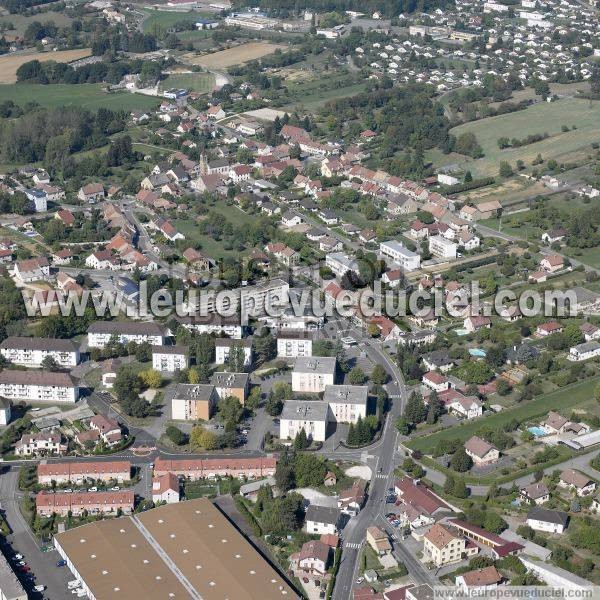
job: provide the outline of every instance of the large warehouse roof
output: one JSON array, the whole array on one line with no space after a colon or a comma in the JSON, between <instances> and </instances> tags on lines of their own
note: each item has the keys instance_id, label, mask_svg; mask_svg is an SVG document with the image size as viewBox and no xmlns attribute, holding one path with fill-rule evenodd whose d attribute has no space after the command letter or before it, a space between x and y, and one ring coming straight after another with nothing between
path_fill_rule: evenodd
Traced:
<instances>
[{"instance_id":1,"label":"large warehouse roof","mask_svg":"<svg viewBox=\"0 0 600 600\"><path fill-rule=\"evenodd\" d=\"M181 598L232 600L239 598L267 600L278 598L294 598L298 595L208 499L197 499L163 506L134 516L102 521L82 526L54 536L55 542L62 549L85 584L96 598L141 597L150 600Z\"/></svg>"}]
</instances>

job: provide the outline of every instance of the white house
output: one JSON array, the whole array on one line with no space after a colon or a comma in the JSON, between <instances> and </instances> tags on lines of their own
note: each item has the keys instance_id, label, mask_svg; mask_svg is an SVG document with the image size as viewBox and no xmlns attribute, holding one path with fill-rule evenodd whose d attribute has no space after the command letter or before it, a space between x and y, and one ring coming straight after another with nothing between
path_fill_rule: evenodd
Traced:
<instances>
[{"instance_id":1,"label":"white house","mask_svg":"<svg viewBox=\"0 0 600 600\"><path fill-rule=\"evenodd\" d=\"M335 252L326 255L326 265L336 276L341 278L346 272L351 271L359 275L359 270L358 263L343 253Z\"/></svg>"},{"instance_id":2,"label":"white house","mask_svg":"<svg viewBox=\"0 0 600 600\"><path fill-rule=\"evenodd\" d=\"M530 527L535 530L544 532L561 534L566 529L568 521L568 514L561 511L549 510L536 506L531 508L527 515L526 523Z\"/></svg>"},{"instance_id":3,"label":"white house","mask_svg":"<svg viewBox=\"0 0 600 600\"><path fill-rule=\"evenodd\" d=\"M570 348L569 360L578 362L588 360L600 356L600 342L593 340L579 344Z\"/></svg>"},{"instance_id":4,"label":"white house","mask_svg":"<svg viewBox=\"0 0 600 600\"><path fill-rule=\"evenodd\" d=\"M475 396L467 396L457 395L457 397L452 399L451 401L447 403L447 407L448 411L453 413L466 419L471 419L479 417L483 414L483 405Z\"/></svg>"},{"instance_id":5,"label":"white house","mask_svg":"<svg viewBox=\"0 0 600 600\"><path fill-rule=\"evenodd\" d=\"M230 353L232 348L241 348L244 355L243 365L247 367L251 365L253 352L252 347L252 338L246 338L238 340L227 338L217 338L215 341L215 360L216 364L226 364L228 361Z\"/></svg>"},{"instance_id":6,"label":"white house","mask_svg":"<svg viewBox=\"0 0 600 600\"><path fill-rule=\"evenodd\" d=\"M450 382L446 376L436 371L431 371L424 374L422 378L422 382L424 385L437 392L442 392L450 388Z\"/></svg>"},{"instance_id":7,"label":"white house","mask_svg":"<svg viewBox=\"0 0 600 600\"><path fill-rule=\"evenodd\" d=\"M4 398L0 397L0 425L6 425L10 422L11 416L11 402Z\"/></svg>"},{"instance_id":8,"label":"white house","mask_svg":"<svg viewBox=\"0 0 600 600\"><path fill-rule=\"evenodd\" d=\"M325 391L325 386L334 384L336 378L337 362L335 357L298 357L295 362L292 374L292 390L296 392L313 393L317 393Z\"/></svg>"},{"instance_id":9,"label":"white house","mask_svg":"<svg viewBox=\"0 0 600 600\"><path fill-rule=\"evenodd\" d=\"M455 259L457 254L457 244L440 235L439 235L429 237L429 251L435 256L442 259L447 260Z\"/></svg>"},{"instance_id":10,"label":"white house","mask_svg":"<svg viewBox=\"0 0 600 600\"><path fill-rule=\"evenodd\" d=\"M10 336L0 344L0 354L7 360L14 364L39 368L45 358L50 357L60 366L66 368L76 366L80 361L79 347L72 340L49 338L35 338Z\"/></svg>"},{"instance_id":11,"label":"white house","mask_svg":"<svg viewBox=\"0 0 600 600\"><path fill-rule=\"evenodd\" d=\"M564 488L574 491L577 496L583 497L589 495L596 489L596 482L582 473L573 469L566 469L561 472L558 485Z\"/></svg>"},{"instance_id":12,"label":"white house","mask_svg":"<svg viewBox=\"0 0 600 600\"><path fill-rule=\"evenodd\" d=\"M293 440L300 431L304 430L306 436L314 441L319 442L325 441L327 434L328 414L329 408L326 402L318 400L311 401L295 400L287 400L284 405L280 418L280 439L284 440L289 439Z\"/></svg>"},{"instance_id":13,"label":"white house","mask_svg":"<svg viewBox=\"0 0 600 600\"><path fill-rule=\"evenodd\" d=\"M380 251L381 255L392 260L395 263L402 267L406 271L412 271L419 268L421 259L420 255L404 247L402 243L395 240L385 241L380 243Z\"/></svg>"},{"instance_id":14,"label":"white house","mask_svg":"<svg viewBox=\"0 0 600 600\"><path fill-rule=\"evenodd\" d=\"M277 334L277 356L283 358L289 358L308 357L312 356L313 335L312 332L303 330L280 330Z\"/></svg>"},{"instance_id":15,"label":"white house","mask_svg":"<svg viewBox=\"0 0 600 600\"><path fill-rule=\"evenodd\" d=\"M168 504L180 502L180 488L178 476L173 473L169 472L154 477L152 481L152 501L155 503L160 502L164 502Z\"/></svg>"},{"instance_id":16,"label":"white house","mask_svg":"<svg viewBox=\"0 0 600 600\"><path fill-rule=\"evenodd\" d=\"M67 444L61 443L61 435L59 432L51 431L49 432L40 432L32 434L25 434L15 446L15 454L20 456L43 455L59 455L67 451Z\"/></svg>"},{"instance_id":17,"label":"white house","mask_svg":"<svg viewBox=\"0 0 600 600\"><path fill-rule=\"evenodd\" d=\"M502 580L502 578L495 566L491 565L483 568L470 571L461 574L456 577L455 583L458 588L470 596L482 595L489 590L495 589Z\"/></svg>"},{"instance_id":18,"label":"white house","mask_svg":"<svg viewBox=\"0 0 600 600\"><path fill-rule=\"evenodd\" d=\"M121 343L126 344L131 341L135 342L139 344L146 342L155 346L164 346L167 335L166 331L160 324L153 322L113 321L98 321L91 324L88 330L88 346L91 348L104 348L112 339L116 339Z\"/></svg>"},{"instance_id":19,"label":"white house","mask_svg":"<svg viewBox=\"0 0 600 600\"><path fill-rule=\"evenodd\" d=\"M319 535L328 534L336 534L339 530L341 526L341 511L337 508L327 507L310 504L306 510L305 523L307 533Z\"/></svg>"},{"instance_id":20,"label":"white house","mask_svg":"<svg viewBox=\"0 0 600 600\"><path fill-rule=\"evenodd\" d=\"M159 371L172 373L186 369L189 364L187 354L187 348L184 346L161 346L152 346L152 357L153 369Z\"/></svg>"},{"instance_id":21,"label":"white house","mask_svg":"<svg viewBox=\"0 0 600 600\"><path fill-rule=\"evenodd\" d=\"M4 369L0 374L0 396L12 400L20 400L44 403L75 403L79 396L79 388L69 374L62 372L32 371L21 371Z\"/></svg>"}]
</instances>

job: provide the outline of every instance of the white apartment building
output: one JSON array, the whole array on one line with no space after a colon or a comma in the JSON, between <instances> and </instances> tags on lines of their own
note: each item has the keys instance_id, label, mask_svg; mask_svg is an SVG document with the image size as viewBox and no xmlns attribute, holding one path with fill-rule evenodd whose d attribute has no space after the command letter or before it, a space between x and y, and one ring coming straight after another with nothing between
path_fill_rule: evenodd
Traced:
<instances>
[{"instance_id":1,"label":"white apartment building","mask_svg":"<svg viewBox=\"0 0 600 600\"><path fill-rule=\"evenodd\" d=\"M60 367L68 368L76 366L80 361L80 354L78 346L70 340L49 338L35 338L11 336L4 340L0 345L0 354L6 359L14 364L30 367L40 367L43 361L47 357L52 357Z\"/></svg>"},{"instance_id":2,"label":"white apartment building","mask_svg":"<svg viewBox=\"0 0 600 600\"><path fill-rule=\"evenodd\" d=\"M214 385L204 384L179 384L176 389L171 401L172 415L172 419L177 420L209 420L211 417L217 404L219 397Z\"/></svg>"},{"instance_id":3,"label":"white apartment building","mask_svg":"<svg viewBox=\"0 0 600 600\"><path fill-rule=\"evenodd\" d=\"M126 344L132 341L138 344L147 342L155 346L164 346L167 336L167 332L159 323L151 322L116 321L97 321L88 327L88 344L90 348L104 348L114 336L120 343Z\"/></svg>"},{"instance_id":4,"label":"white apartment building","mask_svg":"<svg viewBox=\"0 0 600 600\"><path fill-rule=\"evenodd\" d=\"M429 237L429 251L435 256L446 260L455 259L457 254L457 244L440 235Z\"/></svg>"},{"instance_id":5,"label":"white apartment building","mask_svg":"<svg viewBox=\"0 0 600 600\"><path fill-rule=\"evenodd\" d=\"M280 330L277 335L277 355L281 358L289 358L308 357L312 356L313 335L310 331L302 330Z\"/></svg>"},{"instance_id":6,"label":"white apartment building","mask_svg":"<svg viewBox=\"0 0 600 600\"><path fill-rule=\"evenodd\" d=\"M335 357L298 357L295 362L292 374L292 390L296 392L313 393L324 392L326 385L335 385L337 361Z\"/></svg>"},{"instance_id":7,"label":"white apartment building","mask_svg":"<svg viewBox=\"0 0 600 600\"><path fill-rule=\"evenodd\" d=\"M265 306L287 306L289 299L289 284L281 279L265 281L253 286L247 286L221 292L213 290L200 290L195 296L191 294L188 308L196 314L201 315L209 315L216 313L223 315L233 315L240 311L244 317L249 316L261 316L265 311Z\"/></svg>"},{"instance_id":8,"label":"white apartment building","mask_svg":"<svg viewBox=\"0 0 600 600\"><path fill-rule=\"evenodd\" d=\"M246 328L242 325L239 316L235 315L229 317L225 317L215 314L210 314L205 316L201 316L185 317L180 319L181 325L187 329L201 333L220 335L225 335L231 338L240 339L244 336Z\"/></svg>"},{"instance_id":9,"label":"white apartment building","mask_svg":"<svg viewBox=\"0 0 600 600\"><path fill-rule=\"evenodd\" d=\"M252 339L250 338L239 339L223 338L217 338L215 341L215 360L216 364L227 364L232 347L241 348L244 353L244 366L249 367L252 362Z\"/></svg>"},{"instance_id":10,"label":"white apartment building","mask_svg":"<svg viewBox=\"0 0 600 600\"><path fill-rule=\"evenodd\" d=\"M328 404L319 400L311 401L287 400L284 405L284 408L280 417L280 439L294 439L299 432L304 428L306 435L314 441L325 441L327 433L328 413Z\"/></svg>"},{"instance_id":11,"label":"white apartment building","mask_svg":"<svg viewBox=\"0 0 600 600\"><path fill-rule=\"evenodd\" d=\"M11 405L10 401L4 398L0 397L0 425L6 425L10 422L11 416Z\"/></svg>"},{"instance_id":12,"label":"white apartment building","mask_svg":"<svg viewBox=\"0 0 600 600\"><path fill-rule=\"evenodd\" d=\"M336 276L341 278L346 272L351 271L359 275L359 268L357 262L346 255L346 254L337 252L339 253L331 253L326 255L326 265Z\"/></svg>"},{"instance_id":13,"label":"white apartment building","mask_svg":"<svg viewBox=\"0 0 600 600\"><path fill-rule=\"evenodd\" d=\"M368 386L346 385L328 385L325 389L323 400L329 406L329 419L337 422L352 423L356 423L360 416L363 420L366 416L367 412Z\"/></svg>"},{"instance_id":14,"label":"white apartment building","mask_svg":"<svg viewBox=\"0 0 600 600\"><path fill-rule=\"evenodd\" d=\"M189 364L187 353L187 348L184 346L161 346L152 346L152 359L153 369L158 371L172 373L187 369Z\"/></svg>"},{"instance_id":15,"label":"white apartment building","mask_svg":"<svg viewBox=\"0 0 600 600\"><path fill-rule=\"evenodd\" d=\"M32 402L55 403L75 403L79 396L79 388L68 373L59 372L3 370L0 374L0 396L12 400L22 400Z\"/></svg>"},{"instance_id":16,"label":"white apartment building","mask_svg":"<svg viewBox=\"0 0 600 600\"><path fill-rule=\"evenodd\" d=\"M420 255L406 248L402 243L395 240L385 241L380 243L380 254L384 257L390 259L401 267L406 271L413 271L419 268L421 259Z\"/></svg>"}]
</instances>

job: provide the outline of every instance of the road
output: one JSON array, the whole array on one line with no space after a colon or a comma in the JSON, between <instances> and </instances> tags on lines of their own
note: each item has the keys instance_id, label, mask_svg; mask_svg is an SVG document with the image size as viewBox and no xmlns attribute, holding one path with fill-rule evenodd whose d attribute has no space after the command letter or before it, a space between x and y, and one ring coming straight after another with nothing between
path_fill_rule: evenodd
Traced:
<instances>
[{"instance_id":1,"label":"road","mask_svg":"<svg viewBox=\"0 0 600 600\"><path fill-rule=\"evenodd\" d=\"M342 534L343 550L333 594L334 600L346 600L350 597L358 575L360 554L367 527L377 524L393 535L395 531L384 518L385 510L385 498L387 489L393 487L398 433L394 426L396 417L402 413L408 394L401 371L394 362L380 346L378 342L364 335L363 330L353 327L351 333L361 348L375 364L381 364L391 380L385 385L391 400L391 405L380 440L362 451L361 460L370 464L372 473L367 502L359 514L348 522ZM395 540L394 546L397 556L405 564L416 583L428 583L432 585L436 583L435 577L403 546L401 541ZM339 331L349 328L346 323L340 320L333 322L335 334L330 329L325 331L325 335L339 336ZM347 455L350 451L341 449L334 453L339 458Z\"/></svg>"}]
</instances>

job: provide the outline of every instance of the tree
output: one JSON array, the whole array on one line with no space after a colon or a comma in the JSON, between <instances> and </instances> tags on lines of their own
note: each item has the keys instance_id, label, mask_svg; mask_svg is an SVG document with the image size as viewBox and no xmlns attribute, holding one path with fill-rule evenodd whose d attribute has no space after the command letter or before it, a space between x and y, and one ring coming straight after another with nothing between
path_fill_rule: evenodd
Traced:
<instances>
[{"instance_id":1,"label":"tree","mask_svg":"<svg viewBox=\"0 0 600 600\"><path fill-rule=\"evenodd\" d=\"M274 417L280 415L283 409L284 404L283 401L274 394L273 390L271 390L268 395L265 405L265 409L268 415Z\"/></svg>"},{"instance_id":2,"label":"tree","mask_svg":"<svg viewBox=\"0 0 600 600\"><path fill-rule=\"evenodd\" d=\"M254 336L253 340L254 350L257 365L260 365L274 358L277 354L277 342L268 329L264 328L259 334Z\"/></svg>"},{"instance_id":3,"label":"tree","mask_svg":"<svg viewBox=\"0 0 600 600\"><path fill-rule=\"evenodd\" d=\"M443 489L446 494L452 494L454 490L455 482L455 478L451 475L447 475L444 484Z\"/></svg>"},{"instance_id":4,"label":"tree","mask_svg":"<svg viewBox=\"0 0 600 600\"><path fill-rule=\"evenodd\" d=\"M304 427L298 431L294 440L294 450L302 450L308 447L310 443L308 439Z\"/></svg>"},{"instance_id":5,"label":"tree","mask_svg":"<svg viewBox=\"0 0 600 600\"><path fill-rule=\"evenodd\" d=\"M219 403L217 409L219 418L224 422L238 424L242 417L244 412L243 407L235 396L227 396L229 397L222 398Z\"/></svg>"},{"instance_id":6,"label":"tree","mask_svg":"<svg viewBox=\"0 0 600 600\"><path fill-rule=\"evenodd\" d=\"M150 370L143 371L139 373L139 376L145 386L152 389L157 389L161 387L162 383L162 379L160 374L157 370L149 369Z\"/></svg>"},{"instance_id":7,"label":"tree","mask_svg":"<svg viewBox=\"0 0 600 600\"><path fill-rule=\"evenodd\" d=\"M244 372L245 368L245 351L242 345L238 343L234 343L231 347L226 362L228 369L232 372L239 373Z\"/></svg>"},{"instance_id":8,"label":"tree","mask_svg":"<svg viewBox=\"0 0 600 600\"><path fill-rule=\"evenodd\" d=\"M364 384L367 378L363 370L359 366L355 366L348 374L348 380L351 385L360 385Z\"/></svg>"},{"instance_id":9,"label":"tree","mask_svg":"<svg viewBox=\"0 0 600 600\"><path fill-rule=\"evenodd\" d=\"M319 456L312 453L299 453L295 455L294 466L295 478L297 487L316 487L322 485L328 469L326 460Z\"/></svg>"},{"instance_id":10,"label":"tree","mask_svg":"<svg viewBox=\"0 0 600 600\"><path fill-rule=\"evenodd\" d=\"M190 444L195 449L213 450L217 448L217 436L212 432L200 426L194 426L190 434Z\"/></svg>"},{"instance_id":11,"label":"tree","mask_svg":"<svg viewBox=\"0 0 600 600\"><path fill-rule=\"evenodd\" d=\"M189 437L177 427L173 425L168 425L165 430L167 437L176 445L182 445L186 443Z\"/></svg>"},{"instance_id":12,"label":"tree","mask_svg":"<svg viewBox=\"0 0 600 600\"><path fill-rule=\"evenodd\" d=\"M512 388L509 382L502 378L498 378L496 382L496 392L501 396L506 396L511 392Z\"/></svg>"},{"instance_id":13,"label":"tree","mask_svg":"<svg viewBox=\"0 0 600 600\"><path fill-rule=\"evenodd\" d=\"M53 356L47 355L42 361L40 365L41 369L52 372L59 370L60 367Z\"/></svg>"},{"instance_id":14,"label":"tree","mask_svg":"<svg viewBox=\"0 0 600 600\"><path fill-rule=\"evenodd\" d=\"M505 178L511 177L513 174L513 170L510 164L506 161L501 161L499 167L499 173L500 177Z\"/></svg>"},{"instance_id":15,"label":"tree","mask_svg":"<svg viewBox=\"0 0 600 600\"><path fill-rule=\"evenodd\" d=\"M469 470L472 466L473 462L470 456L465 451L464 447L459 447L453 455L451 460L450 465L452 469L458 472L465 472Z\"/></svg>"},{"instance_id":16,"label":"tree","mask_svg":"<svg viewBox=\"0 0 600 600\"><path fill-rule=\"evenodd\" d=\"M462 479L455 479L452 495L457 498L461 498L463 499L468 497L469 493L465 483Z\"/></svg>"},{"instance_id":17,"label":"tree","mask_svg":"<svg viewBox=\"0 0 600 600\"><path fill-rule=\"evenodd\" d=\"M423 422L425 420L427 412L422 396L414 392L410 396L406 404L404 411L404 416L409 423L416 424Z\"/></svg>"},{"instance_id":18,"label":"tree","mask_svg":"<svg viewBox=\"0 0 600 600\"><path fill-rule=\"evenodd\" d=\"M388 378L388 374L382 365L378 364L373 368L370 378L373 383L377 385L383 385L387 382Z\"/></svg>"},{"instance_id":19,"label":"tree","mask_svg":"<svg viewBox=\"0 0 600 600\"><path fill-rule=\"evenodd\" d=\"M487 383L493 377L493 372L485 362L481 361L470 361L465 363L458 369L459 377L468 383L481 384Z\"/></svg>"},{"instance_id":20,"label":"tree","mask_svg":"<svg viewBox=\"0 0 600 600\"><path fill-rule=\"evenodd\" d=\"M290 455L286 448L282 454L281 454L276 466L275 479L276 484L279 490L284 493L295 487L294 457Z\"/></svg>"},{"instance_id":21,"label":"tree","mask_svg":"<svg viewBox=\"0 0 600 600\"><path fill-rule=\"evenodd\" d=\"M508 527L507 523L495 512L488 510L484 519L483 528L490 532L495 534L499 534L503 531Z\"/></svg>"}]
</instances>

